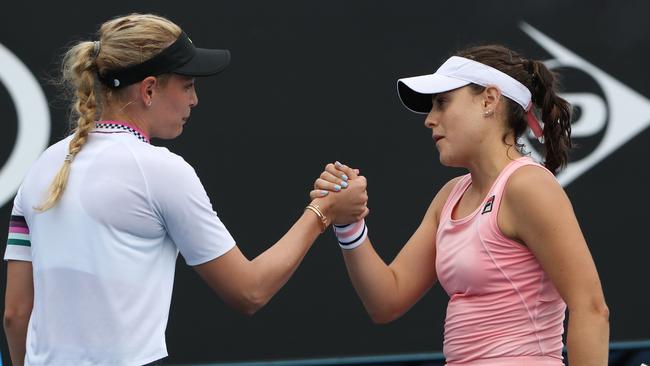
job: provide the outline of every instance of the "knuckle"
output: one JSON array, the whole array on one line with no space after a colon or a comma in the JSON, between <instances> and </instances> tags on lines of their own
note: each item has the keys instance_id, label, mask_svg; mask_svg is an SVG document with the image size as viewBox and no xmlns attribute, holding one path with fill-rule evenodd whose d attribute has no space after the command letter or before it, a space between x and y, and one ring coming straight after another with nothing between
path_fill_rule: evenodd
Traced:
<instances>
[{"instance_id":1,"label":"knuckle","mask_svg":"<svg viewBox=\"0 0 650 366\"><path fill-rule=\"evenodd\" d=\"M360 176L358 179L360 180L360 185L364 187L364 190L367 185L367 181L365 177L364 176Z\"/></svg>"}]
</instances>

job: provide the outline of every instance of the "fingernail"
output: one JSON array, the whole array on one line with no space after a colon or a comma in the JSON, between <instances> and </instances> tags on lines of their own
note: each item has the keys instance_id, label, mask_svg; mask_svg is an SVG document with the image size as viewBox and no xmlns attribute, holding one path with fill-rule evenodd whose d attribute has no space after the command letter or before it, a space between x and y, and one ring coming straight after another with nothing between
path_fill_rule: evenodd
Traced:
<instances>
[{"instance_id":1,"label":"fingernail","mask_svg":"<svg viewBox=\"0 0 650 366\"><path fill-rule=\"evenodd\" d=\"M335 191L339 191L341 190L341 186L339 185L334 185L334 189Z\"/></svg>"},{"instance_id":2,"label":"fingernail","mask_svg":"<svg viewBox=\"0 0 650 366\"><path fill-rule=\"evenodd\" d=\"M341 178L345 181L349 180L348 179L347 175L345 174L343 174Z\"/></svg>"},{"instance_id":3,"label":"fingernail","mask_svg":"<svg viewBox=\"0 0 650 366\"><path fill-rule=\"evenodd\" d=\"M343 188L347 188L348 187L348 183L346 181L342 181L341 184L341 185Z\"/></svg>"},{"instance_id":4,"label":"fingernail","mask_svg":"<svg viewBox=\"0 0 650 366\"><path fill-rule=\"evenodd\" d=\"M360 173L360 170L358 169L354 169L355 173L358 174Z\"/></svg>"},{"instance_id":5,"label":"fingernail","mask_svg":"<svg viewBox=\"0 0 650 366\"><path fill-rule=\"evenodd\" d=\"M335 164L335 166L339 167L343 165L338 161L336 161Z\"/></svg>"},{"instance_id":6,"label":"fingernail","mask_svg":"<svg viewBox=\"0 0 650 366\"><path fill-rule=\"evenodd\" d=\"M322 196L324 196L328 195L329 191L325 190L321 190L320 194L322 198Z\"/></svg>"}]
</instances>

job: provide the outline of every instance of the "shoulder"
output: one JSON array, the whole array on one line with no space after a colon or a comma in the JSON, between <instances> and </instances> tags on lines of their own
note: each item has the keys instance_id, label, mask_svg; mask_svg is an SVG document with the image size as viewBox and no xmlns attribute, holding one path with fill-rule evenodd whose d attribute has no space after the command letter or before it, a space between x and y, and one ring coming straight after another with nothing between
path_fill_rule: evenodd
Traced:
<instances>
[{"instance_id":1,"label":"shoulder","mask_svg":"<svg viewBox=\"0 0 650 366\"><path fill-rule=\"evenodd\" d=\"M447 199L452 191L460 181L462 179L466 177L466 175L462 175L464 176L458 176L451 179L439 190L435 198L433 200L438 199L443 201L443 204Z\"/></svg>"},{"instance_id":2,"label":"shoulder","mask_svg":"<svg viewBox=\"0 0 650 366\"><path fill-rule=\"evenodd\" d=\"M449 197L456 186L466 175L454 177L442 186L443 187L438 191L436 195L432 201L427 214L432 214L436 218L436 222L438 221L437 219L439 218L443 208Z\"/></svg>"},{"instance_id":3,"label":"shoulder","mask_svg":"<svg viewBox=\"0 0 650 366\"><path fill-rule=\"evenodd\" d=\"M69 144L72 136L69 136L49 146L32 162L30 167L25 172L23 179L25 181L31 178L35 173L38 175L44 171L56 168L57 170L62 164L67 153Z\"/></svg>"},{"instance_id":4,"label":"shoulder","mask_svg":"<svg viewBox=\"0 0 650 366\"><path fill-rule=\"evenodd\" d=\"M165 147L160 147L139 143L131 149L136 159L141 163L141 168L151 172L165 173L169 174L175 172L194 171L191 165L181 156L172 152Z\"/></svg>"},{"instance_id":5,"label":"shoulder","mask_svg":"<svg viewBox=\"0 0 650 366\"><path fill-rule=\"evenodd\" d=\"M568 222L573 212L570 202L562 187L553 174L541 165L526 165L518 168L508 177L504 189L498 216L498 227L504 235L515 240L523 242L530 247L534 246L538 239Z\"/></svg>"},{"instance_id":6,"label":"shoulder","mask_svg":"<svg viewBox=\"0 0 650 366\"><path fill-rule=\"evenodd\" d=\"M552 173L540 165L526 165L519 168L512 173L506 183L504 193L504 198L509 201L514 202L528 202L534 200L546 199L550 196L557 195L564 195L564 191L560 184Z\"/></svg>"},{"instance_id":7,"label":"shoulder","mask_svg":"<svg viewBox=\"0 0 650 366\"><path fill-rule=\"evenodd\" d=\"M554 218L562 217L564 213L572 212L571 204L564 190L555 177L543 167L538 165L528 165L519 168L508 178L503 195L503 207L510 215L516 224L531 224L554 221Z\"/></svg>"},{"instance_id":8,"label":"shoulder","mask_svg":"<svg viewBox=\"0 0 650 366\"><path fill-rule=\"evenodd\" d=\"M61 158L67 153L70 142L73 136L71 135L62 139L46 148L41 155L39 159L46 159L54 157Z\"/></svg>"},{"instance_id":9,"label":"shoulder","mask_svg":"<svg viewBox=\"0 0 650 366\"><path fill-rule=\"evenodd\" d=\"M146 182L151 191L152 195L156 196L169 192L202 193L204 190L199 177L194 167L187 162L183 157L170 151L165 147L145 146L133 152Z\"/></svg>"}]
</instances>

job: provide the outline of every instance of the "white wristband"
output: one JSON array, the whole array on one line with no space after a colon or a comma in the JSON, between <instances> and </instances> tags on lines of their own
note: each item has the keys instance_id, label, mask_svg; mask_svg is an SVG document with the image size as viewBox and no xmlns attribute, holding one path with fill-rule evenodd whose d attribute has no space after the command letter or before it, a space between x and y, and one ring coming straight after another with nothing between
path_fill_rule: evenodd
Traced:
<instances>
[{"instance_id":1,"label":"white wristband","mask_svg":"<svg viewBox=\"0 0 650 366\"><path fill-rule=\"evenodd\" d=\"M357 247L363 243L366 238L368 234L368 230L364 218L358 222L346 225L333 225L333 228L338 241L341 248L348 250L353 249Z\"/></svg>"}]
</instances>

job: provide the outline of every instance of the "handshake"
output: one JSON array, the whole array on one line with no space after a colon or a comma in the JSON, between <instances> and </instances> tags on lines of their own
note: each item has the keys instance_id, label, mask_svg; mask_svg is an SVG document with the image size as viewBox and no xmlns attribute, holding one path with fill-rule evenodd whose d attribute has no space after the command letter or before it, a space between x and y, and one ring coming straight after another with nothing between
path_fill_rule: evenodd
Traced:
<instances>
[{"instance_id":1,"label":"handshake","mask_svg":"<svg viewBox=\"0 0 650 366\"><path fill-rule=\"evenodd\" d=\"M353 169L338 162L326 164L325 169L316 180L314 184L314 188L310 193L310 198L313 200L308 208L315 206L324 217L320 217L323 222L323 230L331 224L340 227L359 222L367 216L369 212L367 205L368 197L366 189L367 183L365 177L361 176L358 169Z\"/></svg>"}]
</instances>

